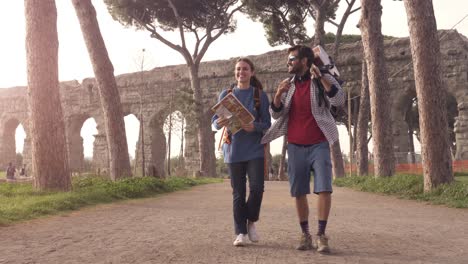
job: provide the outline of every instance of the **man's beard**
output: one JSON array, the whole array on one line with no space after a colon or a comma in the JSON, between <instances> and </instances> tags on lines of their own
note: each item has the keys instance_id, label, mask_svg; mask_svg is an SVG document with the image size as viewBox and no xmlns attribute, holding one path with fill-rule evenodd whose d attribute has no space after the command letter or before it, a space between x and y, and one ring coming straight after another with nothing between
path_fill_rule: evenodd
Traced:
<instances>
[{"instance_id":1,"label":"man's beard","mask_svg":"<svg viewBox=\"0 0 468 264\"><path fill-rule=\"evenodd\" d=\"M297 74L302 72L303 70L303 69L302 65L298 64L294 65L289 66L291 67L290 69L288 64L288 72L291 74Z\"/></svg>"}]
</instances>

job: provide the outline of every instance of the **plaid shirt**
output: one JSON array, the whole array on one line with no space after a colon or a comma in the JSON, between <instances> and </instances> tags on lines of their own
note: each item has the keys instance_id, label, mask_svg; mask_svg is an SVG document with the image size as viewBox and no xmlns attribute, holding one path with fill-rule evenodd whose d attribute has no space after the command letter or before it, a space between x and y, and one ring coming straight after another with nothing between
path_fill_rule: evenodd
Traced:
<instances>
[{"instance_id":1,"label":"plaid shirt","mask_svg":"<svg viewBox=\"0 0 468 264\"><path fill-rule=\"evenodd\" d=\"M338 140L339 136L336 124L334 119L325 103L319 106L318 101L319 91L314 82L311 82L311 86L310 101L312 114L316 121L319 127L322 131L330 145L331 145ZM288 92L283 94L281 99L282 105L281 109L277 112L276 112L270 107L271 116L276 120L267 131L263 137L261 143L263 144L271 142L275 139L287 134L289 114L293 95L295 91L294 77L291 80L291 86ZM325 91L325 100L328 100L331 105L338 106L343 105L345 101L345 94L335 78L328 74L325 74L321 77L327 79L338 90L333 97L329 97Z\"/></svg>"}]
</instances>

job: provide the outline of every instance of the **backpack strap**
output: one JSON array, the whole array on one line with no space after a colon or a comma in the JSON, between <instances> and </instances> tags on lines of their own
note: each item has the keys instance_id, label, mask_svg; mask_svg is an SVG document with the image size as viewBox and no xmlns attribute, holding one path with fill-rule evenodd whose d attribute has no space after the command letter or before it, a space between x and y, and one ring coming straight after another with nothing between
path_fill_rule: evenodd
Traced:
<instances>
[{"instance_id":1,"label":"backpack strap","mask_svg":"<svg viewBox=\"0 0 468 264\"><path fill-rule=\"evenodd\" d=\"M261 89L254 87L254 107L257 113L257 116L260 121L261 115L261 103L260 94Z\"/></svg>"},{"instance_id":2,"label":"backpack strap","mask_svg":"<svg viewBox=\"0 0 468 264\"><path fill-rule=\"evenodd\" d=\"M230 93L232 93L233 89L236 87L236 83L232 83L229 88L225 89L227 90L227 94L226 95Z\"/></svg>"},{"instance_id":3,"label":"backpack strap","mask_svg":"<svg viewBox=\"0 0 468 264\"><path fill-rule=\"evenodd\" d=\"M256 87L254 87L254 105L256 110L260 115L260 89Z\"/></svg>"}]
</instances>

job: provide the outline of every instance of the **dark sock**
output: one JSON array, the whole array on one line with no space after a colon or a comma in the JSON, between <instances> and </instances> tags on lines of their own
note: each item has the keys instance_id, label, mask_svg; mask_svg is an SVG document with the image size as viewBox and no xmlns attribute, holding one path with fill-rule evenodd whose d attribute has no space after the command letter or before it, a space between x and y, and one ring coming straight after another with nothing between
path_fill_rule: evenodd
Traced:
<instances>
[{"instance_id":1,"label":"dark sock","mask_svg":"<svg viewBox=\"0 0 468 264\"><path fill-rule=\"evenodd\" d=\"M326 234L325 233L326 226L327 224L327 220L318 220L318 232L317 234L318 236Z\"/></svg>"},{"instance_id":2,"label":"dark sock","mask_svg":"<svg viewBox=\"0 0 468 264\"><path fill-rule=\"evenodd\" d=\"M309 221L302 221L304 222L300 222L301 229L303 233L303 234L310 235L309 227L308 222Z\"/></svg>"}]
</instances>

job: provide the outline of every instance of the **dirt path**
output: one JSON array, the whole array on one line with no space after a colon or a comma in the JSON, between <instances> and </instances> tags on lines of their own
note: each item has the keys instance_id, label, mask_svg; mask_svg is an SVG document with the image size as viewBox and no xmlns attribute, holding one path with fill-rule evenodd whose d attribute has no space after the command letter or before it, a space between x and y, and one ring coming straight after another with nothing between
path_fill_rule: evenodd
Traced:
<instances>
[{"instance_id":1,"label":"dirt path","mask_svg":"<svg viewBox=\"0 0 468 264\"><path fill-rule=\"evenodd\" d=\"M260 243L242 248L233 247L233 227L230 186L227 182L196 187L192 189L152 198L96 207L60 216L56 216L0 228L0 263L292 263L468 263L468 210L453 209L429 205L420 202L400 200L395 198L353 191L335 187L334 202L327 231L333 251L331 255L321 255L312 251L300 252L294 249L300 235L292 200L288 195L287 182L267 182L260 223L256 226L262 239ZM315 231L315 212L313 208L311 220ZM316 197L312 196L311 204L315 208Z\"/></svg>"}]
</instances>

